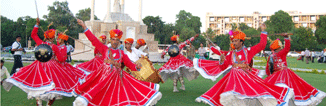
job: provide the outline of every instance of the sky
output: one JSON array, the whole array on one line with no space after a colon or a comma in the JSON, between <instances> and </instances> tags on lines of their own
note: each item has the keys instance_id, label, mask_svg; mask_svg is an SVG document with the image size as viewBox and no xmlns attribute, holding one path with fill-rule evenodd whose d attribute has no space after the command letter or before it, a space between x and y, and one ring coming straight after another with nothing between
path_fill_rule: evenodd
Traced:
<instances>
[{"instance_id":1,"label":"sky","mask_svg":"<svg viewBox=\"0 0 326 106\"><path fill-rule=\"evenodd\" d=\"M192 13L192 15L200 17L202 24L201 31L204 31L206 13L211 12L217 15L225 15L229 14L234 15L251 14L255 11L258 11L262 14L273 14L279 10L289 11L293 10L298 11L304 13L326 13L323 0L143 0L142 11L142 18L145 18L147 16L160 16L164 22L169 23L175 23L176 17L180 10L184 10L188 12ZM25 16L37 17L35 2L35 0L1 0L0 13L4 16L15 21L20 17ZM87 8L91 6L91 0L57 0L58 1L67 1L70 9L75 15L79 10ZM138 21L138 14L139 0L125 0L125 13L129 14L134 21ZM107 12L107 0L95 0L95 14L99 19L103 20ZM56 0L40 0L36 0L37 4L38 12L41 18L49 12L47 9L48 6L53 4ZM111 0L111 12L114 2L114 0Z\"/></svg>"}]
</instances>

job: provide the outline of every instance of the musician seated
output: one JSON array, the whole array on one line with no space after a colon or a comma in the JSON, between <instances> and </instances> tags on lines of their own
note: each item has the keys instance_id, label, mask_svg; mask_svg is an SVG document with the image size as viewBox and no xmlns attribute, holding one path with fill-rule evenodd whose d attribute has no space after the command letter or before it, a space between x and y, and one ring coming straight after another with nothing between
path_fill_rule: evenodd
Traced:
<instances>
[{"instance_id":1,"label":"musician seated","mask_svg":"<svg viewBox=\"0 0 326 106\"><path fill-rule=\"evenodd\" d=\"M138 39L136 42L136 46L135 47L136 49L146 53L149 53L149 50L147 45L144 39Z\"/></svg>"},{"instance_id":2,"label":"musician seated","mask_svg":"<svg viewBox=\"0 0 326 106\"><path fill-rule=\"evenodd\" d=\"M132 47L132 45L134 41L132 38L127 38L126 40L125 38L125 42L124 40L126 51L125 49L125 54L127 54L127 55L132 62L136 62L139 58L144 56L147 57L148 57L148 54L136 49L135 47Z\"/></svg>"}]
</instances>

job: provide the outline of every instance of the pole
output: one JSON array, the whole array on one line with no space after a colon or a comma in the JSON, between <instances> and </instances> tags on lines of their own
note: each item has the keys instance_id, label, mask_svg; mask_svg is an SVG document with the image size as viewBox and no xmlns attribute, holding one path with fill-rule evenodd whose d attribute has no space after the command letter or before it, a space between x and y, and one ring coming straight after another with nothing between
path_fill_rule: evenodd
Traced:
<instances>
[{"instance_id":1,"label":"pole","mask_svg":"<svg viewBox=\"0 0 326 106\"><path fill-rule=\"evenodd\" d=\"M28 39L27 34L27 24L26 26L25 32L26 40L26 45L28 48L28 40L27 37Z\"/></svg>"},{"instance_id":2,"label":"pole","mask_svg":"<svg viewBox=\"0 0 326 106\"><path fill-rule=\"evenodd\" d=\"M37 9L37 4L36 0L35 0L35 4L36 8L37 16L39 19L38 7Z\"/></svg>"},{"instance_id":3,"label":"pole","mask_svg":"<svg viewBox=\"0 0 326 106\"><path fill-rule=\"evenodd\" d=\"M86 44L80 41L79 40L67 35L68 37L76 41L85 45L86 46L90 47L92 49L96 49L94 48L93 47Z\"/></svg>"}]
</instances>

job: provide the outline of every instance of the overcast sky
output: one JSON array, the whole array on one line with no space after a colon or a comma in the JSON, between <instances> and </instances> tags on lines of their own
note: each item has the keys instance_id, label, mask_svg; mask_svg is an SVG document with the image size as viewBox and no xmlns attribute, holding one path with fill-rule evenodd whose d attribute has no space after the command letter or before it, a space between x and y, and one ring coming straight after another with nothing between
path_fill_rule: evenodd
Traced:
<instances>
[{"instance_id":1,"label":"overcast sky","mask_svg":"<svg viewBox=\"0 0 326 106\"><path fill-rule=\"evenodd\" d=\"M184 10L191 13L195 16L200 16L202 24L201 31L204 32L205 18L205 13L210 12L217 15L230 14L251 14L255 11L258 11L262 14L272 14L279 10L289 11L290 10L296 10L303 13L326 13L325 4L323 0L259 0L143 0L143 13L142 18L149 16L159 16L167 23L175 23L176 15L180 10ZM1 15L13 20L16 21L18 17L30 15L29 16L35 18L37 17L35 5L35 0L1 0ZM57 0L60 1L68 1L68 5L71 11L75 14L80 10L87 8L91 6L91 0ZM133 20L138 21L138 12L139 0L125 0L125 13L129 14ZM107 0L95 0L95 15L102 20L106 14L107 6ZM44 15L48 14L47 6L52 5L55 0L36 0L40 17ZM111 0L111 8L114 4L114 0Z\"/></svg>"}]
</instances>

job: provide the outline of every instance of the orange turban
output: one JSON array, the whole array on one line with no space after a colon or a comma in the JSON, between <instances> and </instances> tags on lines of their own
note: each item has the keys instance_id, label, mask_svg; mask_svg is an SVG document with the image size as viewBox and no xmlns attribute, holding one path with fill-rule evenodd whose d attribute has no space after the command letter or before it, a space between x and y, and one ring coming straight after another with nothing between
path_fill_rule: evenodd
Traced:
<instances>
[{"instance_id":1,"label":"orange turban","mask_svg":"<svg viewBox=\"0 0 326 106\"><path fill-rule=\"evenodd\" d=\"M110 38L112 38L116 37L120 39L121 39L121 38L123 34L123 32L118 29L112 29L110 32Z\"/></svg>"},{"instance_id":2,"label":"orange turban","mask_svg":"<svg viewBox=\"0 0 326 106\"><path fill-rule=\"evenodd\" d=\"M144 39L139 39L138 38L137 43L141 46L145 45L145 43L146 43Z\"/></svg>"},{"instance_id":3,"label":"orange turban","mask_svg":"<svg viewBox=\"0 0 326 106\"><path fill-rule=\"evenodd\" d=\"M278 39L276 40L275 40L271 43L270 48L271 50L275 50L282 47L282 44L280 40Z\"/></svg>"},{"instance_id":4,"label":"orange turban","mask_svg":"<svg viewBox=\"0 0 326 106\"><path fill-rule=\"evenodd\" d=\"M126 44L127 43L131 43L131 45L134 41L133 38L128 38L126 39L125 39L124 43Z\"/></svg>"},{"instance_id":5,"label":"orange turban","mask_svg":"<svg viewBox=\"0 0 326 106\"><path fill-rule=\"evenodd\" d=\"M106 35L102 35L98 37L101 39L106 39Z\"/></svg>"},{"instance_id":6,"label":"orange turban","mask_svg":"<svg viewBox=\"0 0 326 106\"><path fill-rule=\"evenodd\" d=\"M64 34L58 34L58 38L63 39L65 41L69 40L68 39L68 36Z\"/></svg>"},{"instance_id":7,"label":"orange turban","mask_svg":"<svg viewBox=\"0 0 326 106\"><path fill-rule=\"evenodd\" d=\"M178 41L179 37L179 35L174 35L171 37L171 41Z\"/></svg>"},{"instance_id":8,"label":"orange turban","mask_svg":"<svg viewBox=\"0 0 326 106\"><path fill-rule=\"evenodd\" d=\"M51 29L45 32L44 33L44 37L46 38L50 38L50 39L55 37L55 29Z\"/></svg>"},{"instance_id":9,"label":"orange turban","mask_svg":"<svg viewBox=\"0 0 326 106\"><path fill-rule=\"evenodd\" d=\"M231 40L235 39L239 39L244 41L246 36L245 33L242 32L237 30L238 31L232 31L232 30L228 33L230 34L230 38Z\"/></svg>"}]
</instances>

